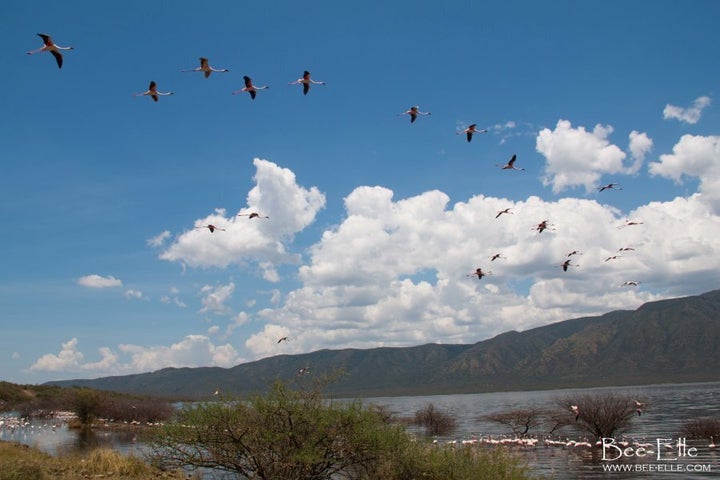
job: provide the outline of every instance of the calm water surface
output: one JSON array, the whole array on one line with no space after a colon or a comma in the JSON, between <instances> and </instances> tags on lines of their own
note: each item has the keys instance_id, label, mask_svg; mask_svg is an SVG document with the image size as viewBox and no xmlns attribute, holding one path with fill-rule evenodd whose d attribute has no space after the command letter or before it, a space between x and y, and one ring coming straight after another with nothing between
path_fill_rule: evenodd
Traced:
<instances>
[{"instance_id":1,"label":"calm water surface","mask_svg":"<svg viewBox=\"0 0 720 480\"><path fill-rule=\"evenodd\" d=\"M658 438L675 446L674 450L666 449L658 461L656 452L643 458L626 458L610 461L602 461L602 450L573 447L548 447L540 440L537 447L508 447L527 463L534 474L549 479L619 480L641 478L687 479L698 480L720 478L720 447L713 449L708 447L709 439L691 444L697 448L697 457L678 457L676 447L679 431L685 421L701 417L720 418L720 382L714 383L625 387L614 387L610 390L644 399L649 405L643 415L635 419L631 428L624 436L624 440L656 444ZM410 416L430 403L439 409L452 413L457 421L457 428L450 436L438 438L438 442L458 442L475 437L501 438L511 433L507 428L480 418L488 414L532 407L549 408L555 407L556 400L570 394L609 390L609 388L564 390L402 397L381 397L364 399L365 402L384 406L398 416ZM0 426L0 439L16 441L37 447L52 454L80 451L98 447L110 447L122 452L142 455L144 448L135 432L109 431L78 432L63 425L53 428L52 423L37 421L30 426L12 429ZM586 440L587 435L570 427L559 432L562 439ZM606 471L611 465L615 468L630 468L630 471ZM606 453L609 458L615 457L616 450L609 448ZM544 431L538 430L528 432L543 437Z\"/></svg>"}]
</instances>

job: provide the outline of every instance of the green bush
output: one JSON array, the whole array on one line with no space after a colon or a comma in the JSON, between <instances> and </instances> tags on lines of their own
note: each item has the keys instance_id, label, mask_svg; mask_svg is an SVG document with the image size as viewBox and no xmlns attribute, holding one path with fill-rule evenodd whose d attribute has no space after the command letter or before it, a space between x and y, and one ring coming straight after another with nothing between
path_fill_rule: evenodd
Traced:
<instances>
[{"instance_id":1,"label":"green bush","mask_svg":"<svg viewBox=\"0 0 720 480\"><path fill-rule=\"evenodd\" d=\"M336 402L325 399L320 392L327 382L322 380L311 385L276 382L265 396L257 395L243 401L232 399L188 405L180 410L175 420L161 428L151 441L153 463L164 468L210 468L234 473L243 478L270 480L314 480L343 479L354 480L469 479L484 478L513 479L526 478L516 460L502 453L476 448L471 449L443 447L413 440L402 426L390 423L386 415L359 402Z\"/></svg>"}]
</instances>

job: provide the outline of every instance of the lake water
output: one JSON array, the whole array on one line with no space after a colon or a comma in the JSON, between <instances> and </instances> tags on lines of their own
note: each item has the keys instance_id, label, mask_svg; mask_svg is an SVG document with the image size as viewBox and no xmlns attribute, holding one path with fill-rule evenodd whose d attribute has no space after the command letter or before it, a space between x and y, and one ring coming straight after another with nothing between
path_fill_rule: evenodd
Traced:
<instances>
[{"instance_id":1,"label":"lake water","mask_svg":"<svg viewBox=\"0 0 720 480\"><path fill-rule=\"evenodd\" d=\"M640 442L653 445L646 450L653 451L642 458L625 456L615 460L618 450L613 447L605 448L606 460L602 459L602 448L586 448L571 446L545 445L543 430L529 431L540 438L535 447L510 446L506 447L527 463L534 474L551 479L619 480L641 478L689 479L699 480L720 478L720 447L709 448L709 439L690 443L697 451L683 450L678 456L679 430L687 420L703 417L720 418L720 382L714 383L625 387L614 387L610 390L642 399L649 405L642 416L636 417L631 428L616 442L627 441L631 445ZM428 396L367 398L364 402L383 406L398 416L411 416L431 402L437 409L453 414L458 425L451 435L435 439L439 443L460 442L474 438L499 440L510 436L511 432L508 428L480 418L489 414L527 408L554 408L558 399L571 394L608 390L608 388ZM15 441L34 446L53 454L105 446L126 453L142 454L143 446L135 432L101 430L83 433L44 421L36 421L29 425L12 429L0 425L0 439ZM596 441L571 426L552 436L553 440ZM659 459L656 450L657 438L673 447L662 446ZM419 430L410 430L421 435Z\"/></svg>"}]
</instances>

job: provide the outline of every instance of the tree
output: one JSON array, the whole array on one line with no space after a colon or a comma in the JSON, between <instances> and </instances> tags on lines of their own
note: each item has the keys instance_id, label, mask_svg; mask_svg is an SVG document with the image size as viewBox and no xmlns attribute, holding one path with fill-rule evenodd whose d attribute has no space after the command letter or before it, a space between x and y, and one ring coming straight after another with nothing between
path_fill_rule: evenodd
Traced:
<instances>
[{"instance_id":1,"label":"tree","mask_svg":"<svg viewBox=\"0 0 720 480\"><path fill-rule=\"evenodd\" d=\"M243 402L235 400L187 405L180 410L174 423L165 426L151 442L155 461L164 466L218 469L239 474L243 478L274 480L345 478L361 478L371 472L384 456L390 456L405 434L401 428L384 422L380 416L359 402L327 402L320 393L324 383L322 379L306 389L304 383L293 389L289 383L276 382L265 396L256 395Z\"/></svg>"},{"instance_id":2,"label":"tree","mask_svg":"<svg viewBox=\"0 0 720 480\"><path fill-rule=\"evenodd\" d=\"M454 417L447 413L436 408L433 403L429 403L423 408L415 413L412 423L424 427L428 435L445 435L451 433L456 427L456 421Z\"/></svg>"},{"instance_id":3,"label":"tree","mask_svg":"<svg viewBox=\"0 0 720 480\"><path fill-rule=\"evenodd\" d=\"M100 404L100 396L98 391L87 388L78 388L74 393L72 404L73 412L77 415L79 422L83 425L90 425L97 416L97 412Z\"/></svg>"},{"instance_id":4,"label":"tree","mask_svg":"<svg viewBox=\"0 0 720 480\"><path fill-rule=\"evenodd\" d=\"M557 404L565 411L568 418L576 416L575 424L580 428L588 432L597 438L612 437L628 430L638 410L635 401L631 396L608 391L598 391L596 392L566 396L558 400Z\"/></svg>"},{"instance_id":5,"label":"tree","mask_svg":"<svg viewBox=\"0 0 720 480\"><path fill-rule=\"evenodd\" d=\"M543 424L543 417L545 412L538 408L528 408L526 409L521 409L504 412L500 412L483 416L482 419L494 422L509 427L516 436L526 436L530 430Z\"/></svg>"}]
</instances>

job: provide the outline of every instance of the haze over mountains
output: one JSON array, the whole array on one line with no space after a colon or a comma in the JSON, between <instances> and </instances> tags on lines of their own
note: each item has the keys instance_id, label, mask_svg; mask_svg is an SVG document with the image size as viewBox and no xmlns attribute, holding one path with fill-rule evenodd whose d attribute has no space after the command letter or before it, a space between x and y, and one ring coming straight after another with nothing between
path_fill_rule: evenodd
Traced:
<instances>
[{"instance_id":1,"label":"haze over mountains","mask_svg":"<svg viewBox=\"0 0 720 480\"><path fill-rule=\"evenodd\" d=\"M614 311L600 316L577 318L521 332L511 331L472 345L454 345L432 344L400 348L322 350L301 355L279 355L225 369L217 367L189 368L168 368L149 373L84 380L55 381L47 384L66 386L74 385L123 392L189 398L207 398L218 389L225 394L246 394L263 390L276 378L306 380L308 376L296 377L298 369L310 367L311 376L341 368L346 373L327 390L337 396L365 396L410 395L544 389L617 385L720 381L720 289L700 295L647 303L633 311Z\"/></svg>"}]
</instances>

